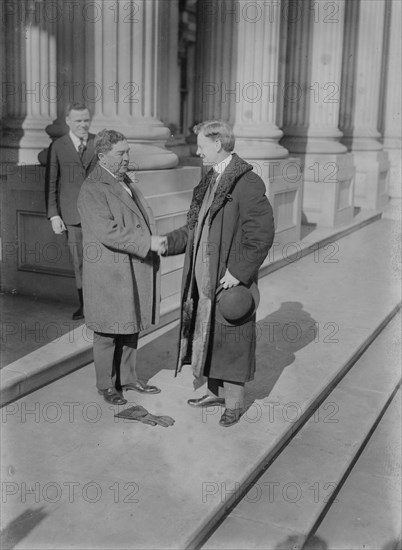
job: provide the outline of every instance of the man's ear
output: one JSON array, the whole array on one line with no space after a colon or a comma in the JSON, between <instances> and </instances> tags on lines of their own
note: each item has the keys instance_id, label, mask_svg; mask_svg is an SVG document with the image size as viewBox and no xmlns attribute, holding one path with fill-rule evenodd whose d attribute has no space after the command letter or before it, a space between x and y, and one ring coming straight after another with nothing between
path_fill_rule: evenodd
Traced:
<instances>
[{"instance_id":1,"label":"man's ear","mask_svg":"<svg viewBox=\"0 0 402 550\"><path fill-rule=\"evenodd\" d=\"M104 157L104 153L98 153L97 158L98 156L99 161L102 162L102 158Z\"/></svg>"},{"instance_id":2,"label":"man's ear","mask_svg":"<svg viewBox=\"0 0 402 550\"><path fill-rule=\"evenodd\" d=\"M221 140L217 139L215 142L216 151L219 153L222 151L222 147Z\"/></svg>"}]
</instances>

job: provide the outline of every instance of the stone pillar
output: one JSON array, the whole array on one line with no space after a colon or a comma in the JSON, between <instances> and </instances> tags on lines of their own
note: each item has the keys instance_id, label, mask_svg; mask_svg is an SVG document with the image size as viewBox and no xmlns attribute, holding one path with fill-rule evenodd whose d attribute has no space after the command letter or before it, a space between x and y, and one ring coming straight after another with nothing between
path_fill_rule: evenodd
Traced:
<instances>
[{"instance_id":1,"label":"stone pillar","mask_svg":"<svg viewBox=\"0 0 402 550\"><path fill-rule=\"evenodd\" d=\"M401 165L401 151L402 147L401 130L402 125L401 112L402 97L401 90L401 72L400 68L401 38L402 33L401 24L402 16L401 9L402 5L400 0L391 0L388 5L390 10L389 19L389 26L386 31L389 35L388 61L386 73L385 107L384 118L384 136L383 143L390 160L389 196L392 198L401 198L402 193L401 182L402 178Z\"/></svg>"},{"instance_id":2,"label":"stone pillar","mask_svg":"<svg viewBox=\"0 0 402 550\"><path fill-rule=\"evenodd\" d=\"M344 46L340 117L340 126L344 134L342 141L353 154L356 168L355 204L364 208L375 209L382 207L388 201L388 183L389 161L380 141L381 135L378 129L379 123L380 97L384 41L384 20L386 4L383 0L372 0L368 2L359 0L346 3L345 48Z\"/></svg>"},{"instance_id":3,"label":"stone pillar","mask_svg":"<svg viewBox=\"0 0 402 550\"><path fill-rule=\"evenodd\" d=\"M170 131L158 118L158 95L165 92L159 89L160 56L161 52L160 35L164 32L169 32L168 23L160 18L161 0L149 0L138 2L117 2L113 0L106 0L101 3L87 1L85 23L85 47L87 71L85 77L85 98L87 103L92 106L93 118L91 129L95 133L104 128L112 128L121 131L127 138L131 146L131 169L162 169L174 167L178 164L177 156L165 148L165 144L170 135Z\"/></svg>"},{"instance_id":4,"label":"stone pillar","mask_svg":"<svg viewBox=\"0 0 402 550\"><path fill-rule=\"evenodd\" d=\"M0 132L1 130L1 122L6 115L5 104L5 87L4 85L7 81L6 70L5 47L6 42L5 39L6 31L6 27L5 16L0 17L0 80L3 85L0 88Z\"/></svg>"},{"instance_id":5,"label":"stone pillar","mask_svg":"<svg viewBox=\"0 0 402 550\"><path fill-rule=\"evenodd\" d=\"M50 141L44 130L56 115L56 52L55 23L54 18L48 16L46 0L23 0L19 2L7 3L2 8L6 23L6 80L3 84L3 98L6 104L1 147L3 151L3 161L20 164L38 164L37 155Z\"/></svg>"},{"instance_id":6,"label":"stone pillar","mask_svg":"<svg viewBox=\"0 0 402 550\"><path fill-rule=\"evenodd\" d=\"M297 0L289 5L288 26L288 44L286 82L284 90L284 127L285 137L282 142L291 152L301 158L304 171L304 187L303 210L308 222L326 226L333 226L349 222L353 216L353 201L354 169L352 157L339 141L342 136L338 126L345 2L341 0L326 3L307 0Z\"/></svg>"},{"instance_id":7,"label":"stone pillar","mask_svg":"<svg viewBox=\"0 0 402 550\"><path fill-rule=\"evenodd\" d=\"M198 44L196 117L198 121L214 118L219 118L232 123L236 139L236 152L254 166L254 170L263 178L267 188L267 194L273 206L276 225L276 241L282 244L299 240L301 219L302 181L300 163L297 158L289 158L289 151L278 143L284 133L280 129L282 122L282 97L284 57L286 49L286 20L287 0L259 1L251 3L235 2L224 0L215 3L206 0L199 1L198 18Z\"/></svg>"}]
</instances>

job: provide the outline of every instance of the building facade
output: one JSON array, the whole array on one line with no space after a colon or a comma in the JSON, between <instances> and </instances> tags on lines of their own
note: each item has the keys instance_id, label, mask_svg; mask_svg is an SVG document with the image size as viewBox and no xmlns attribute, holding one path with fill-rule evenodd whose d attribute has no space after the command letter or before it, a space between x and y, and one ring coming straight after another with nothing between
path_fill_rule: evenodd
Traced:
<instances>
[{"instance_id":1,"label":"building facade","mask_svg":"<svg viewBox=\"0 0 402 550\"><path fill-rule=\"evenodd\" d=\"M383 207L390 197L401 197L401 146L401 0L4 0L0 8L2 21L0 70L2 75L1 128L1 174L2 290L66 300L74 297L74 278L64 238L53 234L45 211L45 172L46 150L53 139L64 133L63 110L70 101L84 101L93 113L91 132L113 127L126 135L131 146L130 167L154 211L161 234L183 224L194 186L198 183L202 168L196 158L191 126L205 119L220 118L232 123L236 137L236 152L251 163L264 180L274 211L278 245L299 241L302 222L334 227L352 222L357 207L373 210ZM166 316L177 307L182 257L163 260L162 309Z\"/></svg>"}]
</instances>

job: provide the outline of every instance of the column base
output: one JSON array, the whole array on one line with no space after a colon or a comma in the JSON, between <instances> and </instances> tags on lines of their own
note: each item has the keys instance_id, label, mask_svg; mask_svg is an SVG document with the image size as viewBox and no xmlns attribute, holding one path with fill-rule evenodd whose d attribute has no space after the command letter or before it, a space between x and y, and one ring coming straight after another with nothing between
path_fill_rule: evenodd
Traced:
<instances>
[{"instance_id":1,"label":"column base","mask_svg":"<svg viewBox=\"0 0 402 550\"><path fill-rule=\"evenodd\" d=\"M45 131L45 127L52 121L48 119L39 120L21 120L5 121L0 144L2 162L13 163L19 165L32 165L39 164L38 155L41 151L49 146L51 141Z\"/></svg>"},{"instance_id":2,"label":"column base","mask_svg":"<svg viewBox=\"0 0 402 550\"><path fill-rule=\"evenodd\" d=\"M388 155L390 163L389 184L388 191L388 195L392 198L402 198L402 188L401 184L402 178L401 146L400 140L399 141L399 146L395 147L389 147L384 143L384 150Z\"/></svg>"},{"instance_id":3,"label":"column base","mask_svg":"<svg viewBox=\"0 0 402 550\"><path fill-rule=\"evenodd\" d=\"M179 161L177 154L165 148L163 143L159 145L152 143L140 143L129 138L127 139L130 146L130 159L129 164L130 170L161 170L178 167Z\"/></svg>"},{"instance_id":4,"label":"column base","mask_svg":"<svg viewBox=\"0 0 402 550\"><path fill-rule=\"evenodd\" d=\"M303 212L308 223L314 223L318 225L332 227L349 223L353 219L354 211L354 196L355 168L353 162L353 155L349 154L335 155L308 154L300 156L302 161L304 176Z\"/></svg>"},{"instance_id":5,"label":"column base","mask_svg":"<svg viewBox=\"0 0 402 550\"><path fill-rule=\"evenodd\" d=\"M388 154L384 151L353 151L354 161L356 168L355 204L363 208L376 210L382 208L389 200L388 188L390 168L390 164Z\"/></svg>"},{"instance_id":6,"label":"column base","mask_svg":"<svg viewBox=\"0 0 402 550\"><path fill-rule=\"evenodd\" d=\"M300 241L301 229L302 199L303 191L303 182L300 161L298 158L292 157L282 160L270 160L256 161L247 159L254 167L254 171L260 176L266 185L267 195L273 209L275 224L275 240L274 245L280 247L280 251L285 249L289 243L294 243Z\"/></svg>"},{"instance_id":7,"label":"column base","mask_svg":"<svg viewBox=\"0 0 402 550\"><path fill-rule=\"evenodd\" d=\"M134 118L126 120L110 117L95 116L90 127L92 132L97 133L104 128L112 128L122 133L126 138L130 146L130 160L129 162L130 170L159 170L173 168L179 164L179 160L176 154L169 150L165 146L170 134L169 129L155 119L138 119Z\"/></svg>"},{"instance_id":8,"label":"column base","mask_svg":"<svg viewBox=\"0 0 402 550\"><path fill-rule=\"evenodd\" d=\"M289 157L289 152L276 141L274 140L270 141L266 139L249 139L236 137L236 146L235 151L241 158L261 161L262 163L266 159L283 159Z\"/></svg>"}]
</instances>

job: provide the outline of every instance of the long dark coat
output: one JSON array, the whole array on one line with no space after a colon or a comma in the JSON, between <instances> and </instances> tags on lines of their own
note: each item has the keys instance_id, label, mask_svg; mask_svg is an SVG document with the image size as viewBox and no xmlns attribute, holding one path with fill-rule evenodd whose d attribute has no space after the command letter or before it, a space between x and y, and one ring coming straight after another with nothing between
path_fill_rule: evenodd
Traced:
<instances>
[{"instance_id":1,"label":"long dark coat","mask_svg":"<svg viewBox=\"0 0 402 550\"><path fill-rule=\"evenodd\" d=\"M78 200L78 209L80 213L83 233L83 287L86 325L94 331L115 334L130 334L145 330L159 321L160 292L160 260L158 255L150 250L150 236L155 233L155 223L152 212L137 186L126 176L125 182L130 186L136 202L111 174L98 165L83 183Z\"/></svg>"},{"instance_id":2,"label":"long dark coat","mask_svg":"<svg viewBox=\"0 0 402 550\"><path fill-rule=\"evenodd\" d=\"M235 382L245 382L253 378L255 369L255 318L238 327L232 327L218 323L215 319L216 291L220 281L228 267L231 274L247 286L257 281L259 268L268 254L274 238L274 224L272 208L267 198L265 185L259 176L252 172L252 166L235 154L221 177L206 221L209 225L208 241L205 250L199 251L207 265L208 277L203 289L208 298L202 301L202 307L198 307L194 281L194 249L197 245L194 241L197 217L211 177L208 173L194 190L186 225L168 234L168 255L185 253L182 287L181 321L178 359L176 373L187 363L191 363L196 380L195 385L205 376Z\"/></svg>"}]
</instances>

